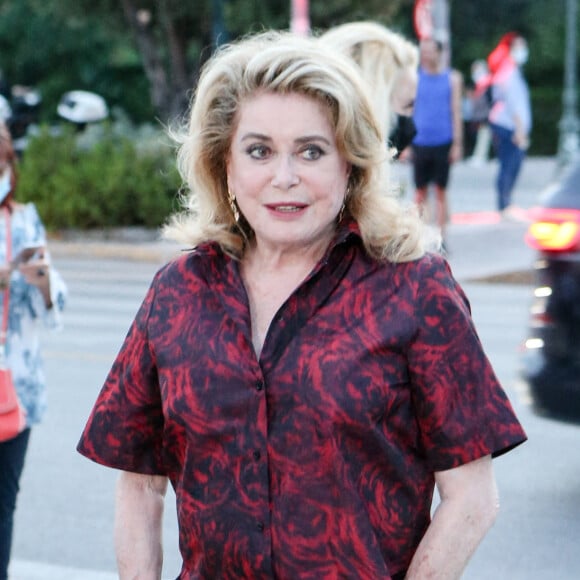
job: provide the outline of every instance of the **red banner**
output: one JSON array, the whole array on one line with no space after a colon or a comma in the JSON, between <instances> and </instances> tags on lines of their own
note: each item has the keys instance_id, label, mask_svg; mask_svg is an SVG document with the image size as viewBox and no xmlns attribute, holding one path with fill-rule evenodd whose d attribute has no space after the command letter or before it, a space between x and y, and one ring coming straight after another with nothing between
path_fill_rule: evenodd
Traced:
<instances>
[{"instance_id":1,"label":"red banner","mask_svg":"<svg viewBox=\"0 0 580 580\"><path fill-rule=\"evenodd\" d=\"M427 38L432 37L434 28L432 13L432 0L416 0L413 15L413 21L416 35L420 40Z\"/></svg>"}]
</instances>

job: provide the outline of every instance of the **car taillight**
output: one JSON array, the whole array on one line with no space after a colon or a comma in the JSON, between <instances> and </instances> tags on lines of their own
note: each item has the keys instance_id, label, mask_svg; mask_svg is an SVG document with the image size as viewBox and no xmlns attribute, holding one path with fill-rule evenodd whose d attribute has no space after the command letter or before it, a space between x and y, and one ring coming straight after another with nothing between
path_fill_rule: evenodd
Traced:
<instances>
[{"instance_id":1,"label":"car taillight","mask_svg":"<svg viewBox=\"0 0 580 580\"><path fill-rule=\"evenodd\" d=\"M531 210L530 215L532 222L525 237L526 243L533 248L542 251L564 252L580 250L580 210L541 208Z\"/></svg>"}]
</instances>

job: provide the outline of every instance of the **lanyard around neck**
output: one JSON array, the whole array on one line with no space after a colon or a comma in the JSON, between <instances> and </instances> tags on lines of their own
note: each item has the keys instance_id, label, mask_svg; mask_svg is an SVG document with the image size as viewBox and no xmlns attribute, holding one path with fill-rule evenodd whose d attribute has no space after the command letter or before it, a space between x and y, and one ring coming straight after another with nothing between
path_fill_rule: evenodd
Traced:
<instances>
[{"instance_id":1,"label":"lanyard around neck","mask_svg":"<svg viewBox=\"0 0 580 580\"><path fill-rule=\"evenodd\" d=\"M9 284L7 284L3 292L3 303L2 324L0 334L0 353L2 360L4 357L4 353L7 335L8 319L9 299L10 291ZM3 211L5 217L6 229L6 264L10 265L11 259L12 244L10 211L4 206Z\"/></svg>"}]
</instances>

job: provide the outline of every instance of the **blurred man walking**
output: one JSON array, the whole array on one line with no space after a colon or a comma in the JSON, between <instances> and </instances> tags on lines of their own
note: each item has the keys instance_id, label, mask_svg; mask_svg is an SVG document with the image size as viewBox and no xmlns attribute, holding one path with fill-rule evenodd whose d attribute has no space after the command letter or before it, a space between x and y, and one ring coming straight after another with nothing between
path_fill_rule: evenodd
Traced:
<instances>
[{"instance_id":1,"label":"blurred man walking","mask_svg":"<svg viewBox=\"0 0 580 580\"><path fill-rule=\"evenodd\" d=\"M461 110L462 90L462 79L459 73L444 66L442 56L443 44L433 39L423 39L420 45L420 65L418 90L415 102L414 119L417 130L417 134L413 142L414 177L416 189L416 201L423 211L427 202L429 185L433 184L435 188L435 219L441 233L445 250L445 228L448 216L446 193L451 163L460 160L463 154L463 131Z\"/></svg>"}]
</instances>

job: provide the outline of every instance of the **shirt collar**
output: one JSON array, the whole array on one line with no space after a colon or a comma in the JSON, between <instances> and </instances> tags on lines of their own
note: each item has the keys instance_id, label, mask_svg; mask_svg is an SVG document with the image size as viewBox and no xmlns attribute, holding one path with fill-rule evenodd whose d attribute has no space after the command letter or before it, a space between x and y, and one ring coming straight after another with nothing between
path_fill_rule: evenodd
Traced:
<instances>
[{"instance_id":1,"label":"shirt collar","mask_svg":"<svg viewBox=\"0 0 580 580\"><path fill-rule=\"evenodd\" d=\"M362 240L362 237L359 226L356 220L350 216L344 218L338 225L334 238L329 247L329 251L331 251L337 246L345 242L352 237Z\"/></svg>"}]
</instances>

